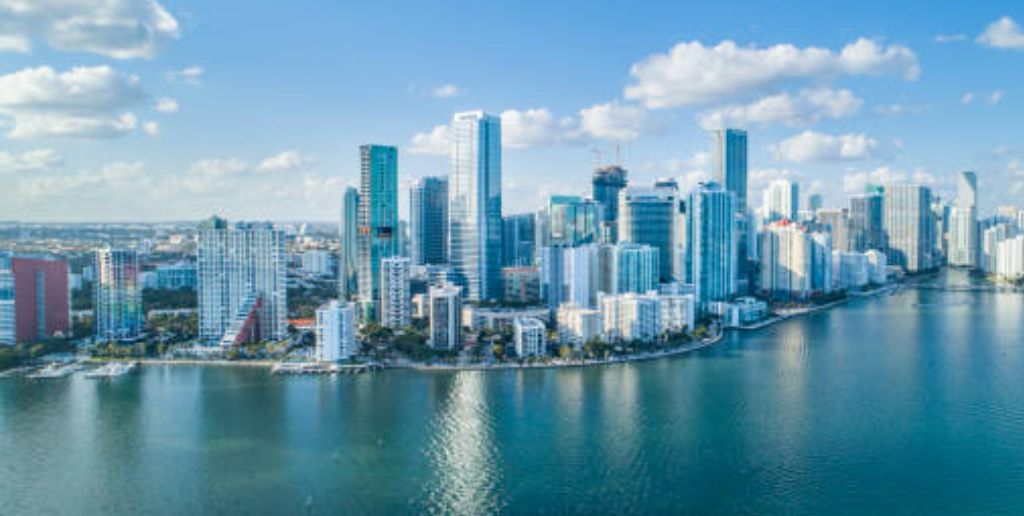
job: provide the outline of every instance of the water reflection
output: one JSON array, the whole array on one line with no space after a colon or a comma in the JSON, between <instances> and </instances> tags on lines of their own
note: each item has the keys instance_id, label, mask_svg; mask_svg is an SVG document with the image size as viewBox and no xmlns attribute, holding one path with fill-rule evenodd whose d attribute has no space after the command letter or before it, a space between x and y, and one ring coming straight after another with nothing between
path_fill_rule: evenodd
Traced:
<instances>
[{"instance_id":1,"label":"water reflection","mask_svg":"<svg viewBox=\"0 0 1024 516\"><path fill-rule=\"evenodd\" d=\"M501 481L501 467L497 440L484 386L484 373L464 372L456 375L449 396L427 429L432 435L427 451L432 463L433 478L427 494L429 512L436 514L484 514L497 512L503 504L498 491Z\"/></svg>"}]
</instances>

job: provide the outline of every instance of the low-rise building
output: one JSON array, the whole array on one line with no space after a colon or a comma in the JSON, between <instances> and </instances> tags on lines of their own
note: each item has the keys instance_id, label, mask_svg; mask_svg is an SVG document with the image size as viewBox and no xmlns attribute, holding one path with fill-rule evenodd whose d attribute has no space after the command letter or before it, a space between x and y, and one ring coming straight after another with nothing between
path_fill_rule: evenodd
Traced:
<instances>
[{"instance_id":1,"label":"low-rise building","mask_svg":"<svg viewBox=\"0 0 1024 516\"><path fill-rule=\"evenodd\" d=\"M723 325L727 327L735 327L747 325L755 323L767 317L768 313L768 306L766 302L752 297L741 297L729 302L717 302L710 305L711 313L718 316L721 320Z\"/></svg>"},{"instance_id":2,"label":"low-rise building","mask_svg":"<svg viewBox=\"0 0 1024 516\"><path fill-rule=\"evenodd\" d=\"M440 287L432 287L429 292L430 336L428 343L433 349L456 350L461 346L462 311L461 302L461 289L453 286L444 286Z\"/></svg>"},{"instance_id":3,"label":"low-rise building","mask_svg":"<svg viewBox=\"0 0 1024 516\"><path fill-rule=\"evenodd\" d=\"M515 319L513 326L514 330L515 346L517 355L521 357L538 356L546 354L546 328L544 324L540 319L526 317Z\"/></svg>"},{"instance_id":4,"label":"low-rise building","mask_svg":"<svg viewBox=\"0 0 1024 516\"><path fill-rule=\"evenodd\" d=\"M569 302L558 307L557 323L560 340L564 343L572 345L578 350L590 339L602 337L602 329L603 323L601 310L575 306Z\"/></svg>"}]
</instances>

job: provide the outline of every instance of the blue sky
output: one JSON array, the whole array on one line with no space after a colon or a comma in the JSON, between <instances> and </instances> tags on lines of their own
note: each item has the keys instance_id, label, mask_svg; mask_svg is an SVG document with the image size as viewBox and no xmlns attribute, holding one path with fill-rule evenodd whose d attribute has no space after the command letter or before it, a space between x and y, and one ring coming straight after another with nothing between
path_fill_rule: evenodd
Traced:
<instances>
[{"instance_id":1,"label":"blue sky","mask_svg":"<svg viewBox=\"0 0 1024 516\"><path fill-rule=\"evenodd\" d=\"M193 220L215 212L229 217L283 220L336 220L343 186L357 182L359 143L397 144L403 184L418 176L447 173L444 126L456 110L479 109L502 115L506 140L503 165L506 214L533 209L550 193L587 192L594 162L614 160L616 143L634 182L674 175L686 186L708 176L708 129L723 123L745 127L750 133L751 198L757 203L764 182L785 176L837 206L868 181L915 179L951 197L956 170L978 170L983 214L1009 202L1024 206L1024 88L1024 6L1017 2L863 2L638 2L407 2L123 0L0 0L0 185L0 219L35 221Z\"/></svg>"}]
</instances>

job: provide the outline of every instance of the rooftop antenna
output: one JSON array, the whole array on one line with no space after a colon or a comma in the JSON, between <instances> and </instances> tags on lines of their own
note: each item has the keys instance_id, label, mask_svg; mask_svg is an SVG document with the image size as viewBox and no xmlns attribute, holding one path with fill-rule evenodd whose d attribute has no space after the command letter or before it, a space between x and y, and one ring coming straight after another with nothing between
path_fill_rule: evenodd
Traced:
<instances>
[{"instance_id":1,"label":"rooftop antenna","mask_svg":"<svg viewBox=\"0 0 1024 516\"><path fill-rule=\"evenodd\" d=\"M620 142L616 142L615 148L616 154L616 158L615 162L616 166L622 167L621 166L621 149Z\"/></svg>"},{"instance_id":2,"label":"rooftop antenna","mask_svg":"<svg viewBox=\"0 0 1024 516\"><path fill-rule=\"evenodd\" d=\"M594 159L594 168L597 169L601 168L602 164L603 158L602 152L597 147L593 147L590 149Z\"/></svg>"}]
</instances>

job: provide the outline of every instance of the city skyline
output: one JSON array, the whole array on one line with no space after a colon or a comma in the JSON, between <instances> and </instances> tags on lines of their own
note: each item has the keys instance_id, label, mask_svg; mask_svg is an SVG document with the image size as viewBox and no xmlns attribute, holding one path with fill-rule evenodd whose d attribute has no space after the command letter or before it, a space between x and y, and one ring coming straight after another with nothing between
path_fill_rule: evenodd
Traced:
<instances>
[{"instance_id":1,"label":"city skyline","mask_svg":"<svg viewBox=\"0 0 1024 516\"><path fill-rule=\"evenodd\" d=\"M368 29L357 21L372 16L376 7L315 3L311 6L247 5L240 20L231 2L216 5L120 0L108 3L106 16L140 30L118 35L115 23L71 36L48 30L67 19L98 16L95 6L49 2L21 10L0 4L10 17L2 50L9 64L0 74L6 93L0 102L5 127L0 176L11 187L0 193L0 219L27 221L199 220L213 213L232 219L337 221L344 187L358 183L358 146L373 141L399 147L399 199L415 178L451 174L444 127L453 113L478 108L501 117L503 132L503 195L506 214L535 210L550 196L585 191L595 165L621 162L637 185L671 175L684 191L712 175L710 129L722 124L747 130L750 136L749 198L756 203L767 180L784 178L799 182L804 193L823 193L826 205L845 205L845 197L860 192L864 183L906 179L922 182L945 200L955 198L957 173L976 170L979 183L978 215L983 218L1024 191L1023 143L1014 136L1021 105L1012 88L1022 76L1024 13L1012 2L991 2L953 13L902 6L828 6L829 16L816 18L826 6L797 2L745 11L700 4L685 6L637 5L625 19L599 8L587 27L558 24L583 6L432 7L426 23L418 5L401 5L377 31L375 52L363 53L358 43ZM473 19L501 19L500 29L469 25L466 38L489 37L479 49L460 45L450 32ZM240 27L277 27L290 20L304 31L283 30L268 49ZM352 69L377 74L375 80L349 81ZM537 32L557 35L550 42L524 36ZM622 25L630 37L606 38ZM409 42L417 42L418 57L407 57ZM256 60L248 48L265 49ZM960 133L950 146L951 127ZM900 23L913 14L915 24Z\"/></svg>"}]
</instances>

